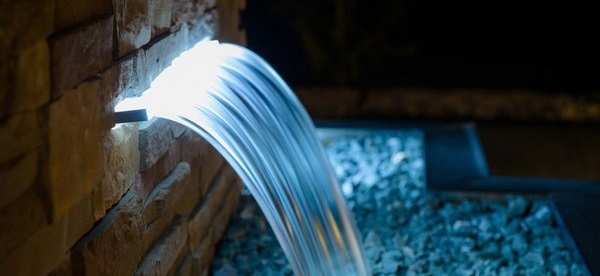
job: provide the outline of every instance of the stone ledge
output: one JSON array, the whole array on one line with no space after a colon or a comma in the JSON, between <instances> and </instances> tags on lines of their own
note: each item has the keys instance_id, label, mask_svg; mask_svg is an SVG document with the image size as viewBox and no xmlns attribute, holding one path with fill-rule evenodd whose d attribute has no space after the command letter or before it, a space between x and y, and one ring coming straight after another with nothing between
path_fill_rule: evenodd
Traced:
<instances>
[{"instance_id":1,"label":"stone ledge","mask_svg":"<svg viewBox=\"0 0 600 276\"><path fill-rule=\"evenodd\" d=\"M81 83L88 78L100 72L111 65L112 61L113 43L113 17L111 16L88 25L83 26L66 34L55 37L50 40L50 44L52 63L53 93L53 98L59 97L63 90L72 88ZM100 39L92 40L88 38L95 37Z\"/></svg>"},{"instance_id":2,"label":"stone ledge","mask_svg":"<svg viewBox=\"0 0 600 276\"><path fill-rule=\"evenodd\" d=\"M156 219L160 217L169 209L174 209L175 205L180 202L190 185L190 165L185 162L180 162L175 168L171 173L171 174L161 181L150 194L145 203L143 214L145 223L150 224Z\"/></svg>"},{"instance_id":3,"label":"stone ledge","mask_svg":"<svg viewBox=\"0 0 600 276\"><path fill-rule=\"evenodd\" d=\"M183 251L190 249L186 246L188 237L186 224L180 221L171 226L165 235L155 242L153 246L150 250L137 269L134 275L168 275L168 272L173 270L178 265L177 260Z\"/></svg>"},{"instance_id":4,"label":"stone ledge","mask_svg":"<svg viewBox=\"0 0 600 276\"><path fill-rule=\"evenodd\" d=\"M150 121L145 122L140 125L139 145L141 165L140 163L140 170L143 171L147 170L163 156L173 141L182 136L186 129L186 127L174 122L160 118L155 118Z\"/></svg>"}]
</instances>

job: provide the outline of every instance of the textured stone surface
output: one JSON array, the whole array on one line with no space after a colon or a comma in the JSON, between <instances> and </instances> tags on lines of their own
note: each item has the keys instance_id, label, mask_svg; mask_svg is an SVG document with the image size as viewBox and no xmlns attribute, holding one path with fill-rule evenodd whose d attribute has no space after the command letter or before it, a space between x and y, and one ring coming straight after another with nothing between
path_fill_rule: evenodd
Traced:
<instances>
[{"instance_id":1,"label":"textured stone surface","mask_svg":"<svg viewBox=\"0 0 600 276\"><path fill-rule=\"evenodd\" d=\"M194 132L188 129L182 137L181 142L181 159L193 165L191 179L192 183L197 183L201 190L202 195L205 195L209 188L212 180L225 162L222 156L217 152L215 148L204 139Z\"/></svg>"},{"instance_id":2,"label":"textured stone surface","mask_svg":"<svg viewBox=\"0 0 600 276\"><path fill-rule=\"evenodd\" d=\"M45 40L43 40L25 49L20 53L18 61L15 83L15 88L14 95L10 104L9 112L13 114L27 110L32 110L41 106L49 101L51 85L50 80L50 64L49 49Z\"/></svg>"},{"instance_id":3,"label":"textured stone surface","mask_svg":"<svg viewBox=\"0 0 600 276\"><path fill-rule=\"evenodd\" d=\"M9 91L12 92L14 88L14 75L16 64L15 58L4 58L0 57L0 81L3 85L0 86L0 118L4 118L5 114L7 111L9 99L8 100L9 95Z\"/></svg>"},{"instance_id":4,"label":"textured stone surface","mask_svg":"<svg viewBox=\"0 0 600 276\"><path fill-rule=\"evenodd\" d=\"M152 18L151 20L152 26L152 37L159 35L168 31L171 24L171 12L174 0L158 0L154 1L150 1L150 10Z\"/></svg>"},{"instance_id":5,"label":"textured stone surface","mask_svg":"<svg viewBox=\"0 0 600 276\"><path fill-rule=\"evenodd\" d=\"M141 47L150 41L152 28L151 22L150 3L152 1L138 0L113 0L113 4L115 17L117 36L117 56L120 57Z\"/></svg>"},{"instance_id":6,"label":"textured stone surface","mask_svg":"<svg viewBox=\"0 0 600 276\"><path fill-rule=\"evenodd\" d=\"M0 125L0 145L5 145L0 152L0 164L5 164L16 158L24 155L41 146L43 137L41 117L37 111L31 111L18 114L10 117Z\"/></svg>"},{"instance_id":7,"label":"textured stone surface","mask_svg":"<svg viewBox=\"0 0 600 276\"><path fill-rule=\"evenodd\" d=\"M141 159L140 169L144 171L154 164L167 150L173 141L182 135L186 128L180 124L161 118L155 118L150 121L142 123L140 127L139 147Z\"/></svg>"},{"instance_id":8,"label":"textured stone surface","mask_svg":"<svg viewBox=\"0 0 600 276\"><path fill-rule=\"evenodd\" d=\"M19 196L12 202L0 209L0 235L0 259L4 259L9 253L14 251L16 247L26 240L32 234L49 223L47 211L47 207L40 192L35 189L37 187L30 187Z\"/></svg>"},{"instance_id":9,"label":"textured stone surface","mask_svg":"<svg viewBox=\"0 0 600 276\"><path fill-rule=\"evenodd\" d=\"M169 66L174 58L187 48L188 31L185 27L179 31L157 39L159 40L153 40L153 43L145 48L144 68L146 68L145 75L147 77L147 81L150 82L156 78L163 70Z\"/></svg>"},{"instance_id":10,"label":"textured stone surface","mask_svg":"<svg viewBox=\"0 0 600 276\"><path fill-rule=\"evenodd\" d=\"M74 246L74 250L75 258L80 262L81 272L87 275L130 275L134 272L137 265L143 257L144 252L140 252L140 247L143 237L143 220L141 216L142 200L136 193L131 191L126 193L116 206L110 210L104 218L87 234Z\"/></svg>"},{"instance_id":11,"label":"textured stone surface","mask_svg":"<svg viewBox=\"0 0 600 276\"><path fill-rule=\"evenodd\" d=\"M200 41L208 39L215 39L215 30L217 29L216 14L217 14L216 10L210 10L197 20L193 22L188 25L189 31L188 39L189 47L193 46Z\"/></svg>"},{"instance_id":12,"label":"textured stone surface","mask_svg":"<svg viewBox=\"0 0 600 276\"><path fill-rule=\"evenodd\" d=\"M164 214L167 209L173 209L178 204L183 197L186 191L186 188L190 186L190 164L181 161L175 168L171 173L171 174L161 181L149 195L145 202L143 214L145 223L150 224L155 220L160 218Z\"/></svg>"},{"instance_id":13,"label":"textured stone surface","mask_svg":"<svg viewBox=\"0 0 600 276\"><path fill-rule=\"evenodd\" d=\"M102 145L105 137L112 125L112 119L106 112L107 99L106 97L107 91L114 91L115 80L107 79L94 79L83 84L72 90L66 91L62 97L49 106L49 146L50 152L49 157L50 167L49 172L50 180L48 191L53 208L54 217L59 217L67 211L81 196L90 192L92 188L100 183L104 170Z\"/></svg>"},{"instance_id":14,"label":"textured stone surface","mask_svg":"<svg viewBox=\"0 0 600 276\"><path fill-rule=\"evenodd\" d=\"M64 255L73 244L91 228L94 222L92 213L90 196L88 195L82 198L63 218L49 225L42 227L38 227L36 232L7 256L1 259L0 264L0 270L9 275L47 275L60 264ZM25 213L20 213L21 216L26 216L33 219L33 216L29 216ZM32 265L32 260L35 260L35 265Z\"/></svg>"},{"instance_id":15,"label":"textured stone surface","mask_svg":"<svg viewBox=\"0 0 600 276\"><path fill-rule=\"evenodd\" d=\"M201 17L204 13L206 9L206 1L198 0L190 0L192 1L184 0L172 0L172 13L171 20L173 25L178 27L182 24L191 22L196 20Z\"/></svg>"},{"instance_id":16,"label":"textured stone surface","mask_svg":"<svg viewBox=\"0 0 600 276\"><path fill-rule=\"evenodd\" d=\"M51 40L52 73L54 89L54 98L61 94L63 90L72 88L98 73L109 66L112 62L113 46L113 17L111 16L76 29L66 34L56 37Z\"/></svg>"},{"instance_id":17,"label":"textured stone surface","mask_svg":"<svg viewBox=\"0 0 600 276\"><path fill-rule=\"evenodd\" d=\"M211 189L205 197L205 199L197 211L192 217L189 222L190 244L192 248L198 248L216 218L222 206L224 206L226 197L230 191L235 191L235 187L239 187L239 183L236 183L236 176L232 169L228 166L225 166L217 177L213 181Z\"/></svg>"},{"instance_id":18,"label":"textured stone surface","mask_svg":"<svg viewBox=\"0 0 600 276\"><path fill-rule=\"evenodd\" d=\"M103 144L104 168L104 175L100 187L102 194L102 202L100 206L93 206L102 208L99 213L103 215L105 211L113 206L125 193L133 183L138 173L140 161L139 152L137 149L138 141L138 131L137 127L129 125L124 125L111 130L106 137Z\"/></svg>"},{"instance_id":19,"label":"textured stone surface","mask_svg":"<svg viewBox=\"0 0 600 276\"><path fill-rule=\"evenodd\" d=\"M2 1L0 9L3 11L0 14L0 61L4 60L8 55L18 53L23 49L28 47L43 40L54 31L54 1L45 1L41 2L34 0L25 0L23 1Z\"/></svg>"},{"instance_id":20,"label":"textured stone surface","mask_svg":"<svg viewBox=\"0 0 600 276\"><path fill-rule=\"evenodd\" d=\"M112 4L111 0L99 0L95 1L77 0L56 0L55 28L58 30L63 30L79 26L98 18L108 15L112 13Z\"/></svg>"},{"instance_id":21,"label":"textured stone surface","mask_svg":"<svg viewBox=\"0 0 600 276\"><path fill-rule=\"evenodd\" d=\"M34 151L26 155L25 155L12 163L0 167L0 178L2 182L0 185L0 209L17 199L23 192L30 188L38 176L38 167L40 155L40 151Z\"/></svg>"},{"instance_id":22,"label":"textured stone surface","mask_svg":"<svg viewBox=\"0 0 600 276\"><path fill-rule=\"evenodd\" d=\"M187 229L186 224L182 222L178 222L169 229L167 234L159 239L145 257L136 271L134 275L168 275L168 272L171 271L178 266L177 262L177 258L185 249L190 250L187 246Z\"/></svg>"},{"instance_id":23,"label":"textured stone surface","mask_svg":"<svg viewBox=\"0 0 600 276\"><path fill-rule=\"evenodd\" d=\"M176 276L189 276L193 275L192 272L192 263L193 261L192 256L187 256L183 261L180 266L175 273Z\"/></svg>"},{"instance_id":24,"label":"textured stone surface","mask_svg":"<svg viewBox=\"0 0 600 276\"><path fill-rule=\"evenodd\" d=\"M158 161L154 163L151 167L144 171L137 177L132 189L138 193L141 197L146 198L159 182L170 173L181 160L180 141L175 139L171 144L166 152L162 155Z\"/></svg>"}]
</instances>

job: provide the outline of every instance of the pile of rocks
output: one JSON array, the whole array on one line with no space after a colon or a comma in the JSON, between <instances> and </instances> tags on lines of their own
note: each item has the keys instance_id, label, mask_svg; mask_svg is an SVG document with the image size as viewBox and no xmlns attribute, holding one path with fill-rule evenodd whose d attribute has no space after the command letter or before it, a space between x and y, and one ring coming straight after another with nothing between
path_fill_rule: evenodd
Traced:
<instances>
[{"instance_id":1,"label":"pile of rocks","mask_svg":"<svg viewBox=\"0 0 600 276\"><path fill-rule=\"evenodd\" d=\"M496 195L471 195L427 192L425 184L422 134L416 130L390 134L335 138L324 142L343 192L348 201L362 236L366 256L375 275L419 275L423 274L440 275L448 274L463 275L582 275L585 270L580 261L564 242L558 229L547 199L531 197ZM244 196L238 211L234 217L213 261L212 271L217 275L291 275L292 270L259 208L250 196Z\"/></svg>"}]
</instances>

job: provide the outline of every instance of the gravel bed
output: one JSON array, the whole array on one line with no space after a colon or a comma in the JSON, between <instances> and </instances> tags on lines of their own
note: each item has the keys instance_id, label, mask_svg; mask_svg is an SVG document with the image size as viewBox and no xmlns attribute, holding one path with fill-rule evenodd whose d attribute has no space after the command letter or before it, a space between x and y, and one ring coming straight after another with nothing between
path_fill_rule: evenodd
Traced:
<instances>
[{"instance_id":1,"label":"gravel bed","mask_svg":"<svg viewBox=\"0 0 600 276\"><path fill-rule=\"evenodd\" d=\"M324 140L326 150L329 155L339 182L351 208L362 236L366 255L374 275L583 275L584 269L580 262L565 244L557 227L548 202L545 198L527 197L511 195L475 195L427 192L425 185L422 133L416 131L405 131L377 135L347 136ZM251 196L245 195L215 255L211 269L214 275L293 275L292 270L268 224Z\"/></svg>"}]
</instances>

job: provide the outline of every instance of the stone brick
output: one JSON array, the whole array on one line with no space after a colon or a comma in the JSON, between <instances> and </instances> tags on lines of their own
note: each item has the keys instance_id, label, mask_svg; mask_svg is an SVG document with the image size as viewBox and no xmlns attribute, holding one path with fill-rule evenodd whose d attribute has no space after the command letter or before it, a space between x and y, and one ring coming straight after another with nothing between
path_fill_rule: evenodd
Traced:
<instances>
[{"instance_id":1,"label":"stone brick","mask_svg":"<svg viewBox=\"0 0 600 276\"><path fill-rule=\"evenodd\" d=\"M186 129L186 127L168 120L160 118L155 118L150 121L142 123L140 126L139 146L141 163L140 168L143 172L151 166L165 153L173 141L174 140L181 136Z\"/></svg>"},{"instance_id":2,"label":"stone brick","mask_svg":"<svg viewBox=\"0 0 600 276\"><path fill-rule=\"evenodd\" d=\"M181 29L180 31L163 36L156 40L150 45L144 48L145 58L145 64L144 66L146 79L150 82L156 78L161 72L171 64L172 60L178 56L183 51L187 49L188 29Z\"/></svg>"},{"instance_id":3,"label":"stone brick","mask_svg":"<svg viewBox=\"0 0 600 276\"><path fill-rule=\"evenodd\" d=\"M97 18L112 14L112 4L111 0L99 0L95 1L79 0L56 0L55 28L58 30L63 30L73 28Z\"/></svg>"},{"instance_id":4,"label":"stone brick","mask_svg":"<svg viewBox=\"0 0 600 276\"><path fill-rule=\"evenodd\" d=\"M186 256L186 257L181 264L175 273L176 276L192 276L192 264L193 260L192 256Z\"/></svg>"},{"instance_id":5,"label":"stone brick","mask_svg":"<svg viewBox=\"0 0 600 276\"><path fill-rule=\"evenodd\" d=\"M340 118L344 118L356 116L361 103L361 95L358 90L347 88L334 89L320 88L311 88L309 89L296 89L296 94L311 116L312 117L324 119Z\"/></svg>"},{"instance_id":6,"label":"stone brick","mask_svg":"<svg viewBox=\"0 0 600 276\"><path fill-rule=\"evenodd\" d=\"M0 258L0 271L9 275L46 275L56 268L64 259L64 255L80 237L90 230L94 222L90 202L90 194L75 204L63 218L47 226L36 228L36 232L7 256ZM33 219L36 217L30 216L26 213L19 213L20 219L24 217ZM23 205L29 202L22 201ZM26 230L26 228L20 230Z\"/></svg>"},{"instance_id":7,"label":"stone brick","mask_svg":"<svg viewBox=\"0 0 600 276\"><path fill-rule=\"evenodd\" d=\"M0 119L4 117L7 112L9 100L8 97L11 93L14 93L13 89L14 85L14 76L16 65L16 58L4 58L0 57L0 83L3 83L0 86Z\"/></svg>"},{"instance_id":8,"label":"stone brick","mask_svg":"<svg viewBox=\"0 0 600 276\"><path fill-rule=\"evenodd\" d=\"M136 191L141 197L145 199L161 180L169 174L181 160L180 141L175 139L171 144L166 152L162 155L158 161L154 163L151 167L139 174L132 188L132 190Z\"/></svg>"},{"instance_id":9,"label":"stone brick","mask_svg":"<svg viewBox=\"0 0 600 276\"><path fill-rule=\"evenodd\" d=\"M118 46L117 47L117 56L120 57L141 47L150 41L152 28L150 6L151 1L141 0L113 0L113 5L116 24Z\"/></svg>"},{"instance_id":10,"label":"stone brick","mask_svg":"<svg viewBox=\"0 0 600 276\"><path fill-rule=\"evenodd\" d=\"M227 183L233 185L224 200L225 204L223 205L215 216L207 230L200 243L197 247L192 247L193 252L192 265L192 275L199 275L210 268L210 265L214 257L216 247L220 241L227 227L231 215L236 208L239 201L241 188L241 183L239 181L232 183Z\"/></svg>"},{"instance_id":11,"label":"stone brick","mask_svg":"<svg viewBox=\"0 0 600 276\"><path fill-rule=\"evenodd\" d=\"M171 20L173 1L175 0L156 0L154 1L150 1L150 7L152 19L152 37L162 34L168 31L171 24Z\"/></svg>"},{"instance_id":12,"label":"stone brick","mask_svg":"<svg viewBox=\"0 0 600 276\"><path fill-rule=\"evenodd\" d=\"M144 54L142 49L140 49L131 53L113 66L117 67L119 77L117 91L117 96L119 99L131 97L138 97L150 87L150 83L145 76L143 71L144 61Z\"/></svg>"},{"instance_id":13,"label":"stone brick","mask_svg":"<svg viewBox=\"0 0 600 276\"><path fill-rule=\"evenodd\" d=\"M204 236L205 236L217 214L223 205L228 192L232 190L235 179L235 175L230 167L225 166L215 178L212 184L212 188L204 198L204 200L200 205L195 213L192 217L189 222L190 244L191 248L198 248Z\"/></svg>"},{"instance_id":14,"label":"stone brick","mask_svg":"<svg viewBox=\"0 0 600 276\"><path fill-rule=\"evenodd\" d=\"M103 148L104 154L104 176L101 184L102 198L102 214L108 209L112 207L125 193L133 183L138 173L140 161L139 158L139 151L137 150L138 140L138 132L137 127L130 125L122 125L110 131L105 139Z\"/></svg>"},{"instance_id":15,"label":"stone brick","mask_svg":"<svg viewBox=\"0 0 600 276\"><path fill-rule=\"evenodd\" d=\"M213 229L208 229L207 233L203 238L199 246L191 249L195 251L193 252L192 267L192 275L202 275L203 271L208 269L213 258L215 253L215 247L216 243Z\"/></svg>"},{"instance_id":16,"label":"stone brick","mask_svg":"<svg viewBox=\"0 0 600 276\"><path fill-rule=\"evenodd\" d=\"M180 162L175 168L171 174L161 181L150 194L146 200L143 213L144 213L144 220L146 224L152 223L155 219L159 219L168 209L174 209L183 197L187 187L189 186L190 168L189 164L185 162Z\"/></svg>"},{"instance_id":17,"label":"stone brick","mask_svg":"<svg viewBox=\"0 0 600 276\"><path fill-rule=\"evenodd\" d=\"M7 254L15 250L16 247L23 242L39 229L48 224L48 216L42 195L34 187L30 187L13 201L0 209L0 235L0 260L6 257Z\"/></svg>"},{"instance_id":18,"label":"stone brick","mask_svg":"<svg viewBox=\"0 0 600 276\"><path fill-rule=\"evenodd\" d=\"M135 273L135 275L168 275L168 272L173 270L177 265L177 257L180 256L182 251L189 249L186 247L187 241L187 228L185 224L181 222L179 222L168 230L167 234L159 239L145 257Z\"/></svg>"},{"instance_id":19,"label":"stone brick","mask_svg":"<svg viewBox=\"0 0 600 276\"><path fill-rule=\"evenodd\" d=\"M172 15L171 17L173 25L178 27L186 23L190 23L194 21L199 19L204 13L206 9L206 1L198 0L191 0L193 1L185 0L173 0L172 7Z\"/></svg>"},{"instance_id":20,"label":"stone brick","mask_svg":"<svg viewBox=\"0 0 600 276\"><path fill-rule=\"evenodd\" d=\"M123 197L91 231L78 241L73 250L74 258L80 268L81 275L131 275L135 270L139 262L141 261L145 251L142 245L143 239L143 220L141 214L142 200L134 191L129 191Z\"/></svg>"},{"instance_id":21,"label":"stone brick","mask_svg":"<svg viewBox=\"0 0 600 276\"><path fill-rule=\"evenodd\" d=\"M45 40L43 40L25 49L19 56L16 75L14 95L10 104L9 112L15 114L27 110L35 109L48 102L50 98L50 61L48 45Z\"/></svg>"},{"instance_id":22,"label":"stone brick","mask_svg":"<svg viewBox=\"0 0 600 276\"><path fill-rule=\"evenodd\" d=\"M83 26L68 33L57 37L51 40L52 73L54 89L54 97L58 96L66 89L72 88L105 69L112 63L113 41L113 16L96 21L91 24Z\"/></svg>"},{"instance_id":23,"label":"stone brick","mask_svg":"<svg viewBox=\"0 0 600 276\"><path fill-rule=\"evenodd\" d=\"M191 130L189 128L181 139L181 152L182 160L192 164L192 170L191 183L200 187L202 195L206 194L212 180L223 165L225 161L218 151L203 138Z\"/></svg>"},{"instance_id":24,"label":"stone brick","mask_svg":"<svg viewBox=\"0 0 600 276\"><path fill-rule=\"evenodd\" d=\"M22 0L24 1L2 1L2 5L0 15L0 61L4 61L8 56L19 52L44 39L54 31L54 1Z\"/></svg>"},{"instance_id":25,"label":"stone brick","mask_svg":"<svg viewBox=\"0 0 600 276\"><path fill-rule=\"evenodd\" d=\"M12 162L15 162L13 160L31 152L35 149L40 147L43 143L42 136L42 119L40 115L37 111L30 111L18 114L12 116L0 123L0 145L3 145L3 149L0 152L0 165Z\"/></svg>"},{"instance_id":26,"label":"stone brick","mask_svg":"<svg viewBox=\"0 0 600 276\"><path fill-rule=\"evenodd\" d=\"M38 166L40 153L38 151L34 151L28 154L27 154L10 164L0 167L0 178L2 182L0 185L0 209L12 202L32 186L32 185L38 176Z\"/></svg>"},{"instance_id":27,"label":"stone brick","mask_svg":"<svg viewBox=\"0 0 600 276\"><path fill-rule=\"evenodd\" d=\"M193 46L200 41L208 39L213 39L215 36L215 32L217 28L216 17L216 10L207 11L207 12L197 20L192 22L187 25L187 28L189 28L188 41L188 48Z\"/></svg>"},{"instance_id":28,"label":"stone brick","mask_svg":"<svg viewBox=\"0 0 600 276\"><path fill-rule=\"evenodd\" d=\"M97 78L84 83L72 90L65 92L63 96L49 106L49 173L50 179L48 191L53 208L53 217L59 217L67 211L81 196L90 192L92 188L100 184L104 170L103 154L102 147L105 136L113 124L113 118L107 109L108 101L106 94L114 90L115 80Z\"/></svg>"},{"instance_id":29,"label":"stone brick","mask_svg":"<svg viewBox=\"0 0 600 276\"><path fill-rule=\"evenodd\" d=\"M53 271L48 274L48 276L74 276L76 275L71 260L71 253L70 251L65 254L60 263L59 266L52 270Z\"/></svg>"}]
</instances>

